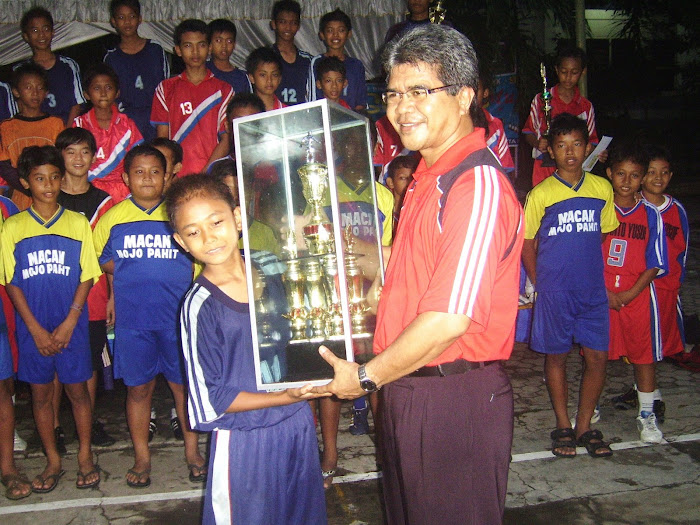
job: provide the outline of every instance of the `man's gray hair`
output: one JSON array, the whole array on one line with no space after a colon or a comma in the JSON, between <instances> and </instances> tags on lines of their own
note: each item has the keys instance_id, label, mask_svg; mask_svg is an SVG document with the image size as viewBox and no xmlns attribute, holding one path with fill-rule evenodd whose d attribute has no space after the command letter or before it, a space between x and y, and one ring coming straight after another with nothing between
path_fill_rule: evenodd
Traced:
<instances>
[{"instance_id":1,"label":"man's gray hair","mask_svg":"<svg viewBox=\"0 0 700 525\"><path fill-rule=\"evenodd\" d=\"M430 24L417 27L400 35L389 42L382 53L382 63L385 71L389 74L394 67L404 64L416 65L422 62L434 67L438 77L444 85L456 85L446 91L451 95L456 95L462 87L470 87L476 92L478 88L478 60L474 49L469 39L454 29L440 25Z\"/></svg>"}]
</instances>

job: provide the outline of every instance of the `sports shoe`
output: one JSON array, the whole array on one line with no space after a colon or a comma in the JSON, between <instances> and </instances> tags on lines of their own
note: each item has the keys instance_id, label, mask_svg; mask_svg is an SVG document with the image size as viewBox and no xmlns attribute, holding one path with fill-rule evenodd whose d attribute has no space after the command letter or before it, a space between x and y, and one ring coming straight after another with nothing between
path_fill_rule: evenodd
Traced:
<instances>
[{"instance_id":1,"label":"sports shoe","mask_svg":"<svg viewBox=\"0 0 700 525\"><path fill-rule=\"evenodd\" d=\"M175 438L179 440L184 440L183 430L182 430L179 418L176 416L170 419L170 426L172 431Z\"/></svg>"},{"instance_id":2,"label":"sports shoe","mask_svg":"<svg viewBox=\"0 0 700 525\"><path fill-rule=\"evenodd\" d=\"M353 409L353 423L350 425L349 430L352 435L363 435L369 433L368 414L368 408L360 409Z\"/></svg>"},{"instance_id":3,"label":"sports shoe","mask_svg":"<svg viewBox=\"0 0 700 525\"><path fill-rule=\"evenodd\" d=\"M621 410L627 410L631 408L636 408L638 405L637 390L633 385L628 391L623 394L613 397L611 401L616 409Z\"/></svg>"},{"instance_id":4,"label":"sports shoe","mask_svg":"<svg viewBox=\"0 0 700 525\"><path fill-rule=\"evenodd\" d=\"M655 415L653 412L645 416L646 412L644 412L639 416L637 418L637 425L640 432L640 440L645 443L661 443L663 439L663 435L657 425L657 420Z\"/></svg>"},{"instance_id":5,"label":"sports shoe","mask_svg":"<svg viewBox=\"0 0 700 525\"><path fill-rule=\"evenodd\" d=\"M103 426L101 422L97 421L93 421L91 441L93 445L101 447L105 447L113 445L116 441L113 437L106 433Z\"/></svg>"},{"instance_id":6,"label":"sports shoe","mask_svg":"<svg viewBox=\"0 0 700 525\"><path fill-rule=\"evenodd\" d=\"M663 424L665 421L665 402L661 400L654 400L653 405L653 412L655 415L658 423Z\"/></svg>"},{"instance_id":7,"label":"sports shoe","mask_svg":"<svg viewBox=\"0 0 700 525\"><path fill-rule=\"evenodd\" d=\"M596 405L593 415L592 415L590 423L594 424L599 422L601 418L599 405ZM576 425L577 413L579 411L575 410L570 420L571 426L574 429Z\"/></svg>"},{"instance_id":8,"label":"sports shoe","mask_svg":"<svg viewBox=\"0 0 700 525\"><path fill-rule=\"evenodd\" d=\"M157 424L156 419L152 418L149 423L149 433L148 442L150 443L157 432Z\"/></svg>"},{"instance_id":9,"label":"sports shoe","mask_svg":"<svg viewBox=\"0 0 700 525\"><path fill-rule=\"evenodd\" d=\"M65 441L65 435L64 431L61 426L57 426L54 430L56 445L57 450L60 456L64 456L67 452Z\"/></svg>"},{"instance_id":10,"label":"sports shoe","mask_svg":"<svg viewBox=\"0 0 700 525\"><path fill-rule=\"evenodd\" d=\"M27 447L27 444L25 440L20 437L16 430L14 432L14 446L13 451L16 452L25 452Z\"/></svg>"}]
</instances>

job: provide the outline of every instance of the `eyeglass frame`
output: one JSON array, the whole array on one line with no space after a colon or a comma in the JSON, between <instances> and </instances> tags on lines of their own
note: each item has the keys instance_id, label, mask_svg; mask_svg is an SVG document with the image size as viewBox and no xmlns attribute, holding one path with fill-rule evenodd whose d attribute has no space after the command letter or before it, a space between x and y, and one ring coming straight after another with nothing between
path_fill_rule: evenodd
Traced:
<instances>
[{"instance_id":1,"label":"eyeglass frame","mask_svg":"<svg viewBox=\"0 0 700 525\"><path fill-rule=\"evenodd\" d=\"M392 104L399 104L397 103L404 99L402 98L412 92L420 91L419 92L425 91L425 99L429 95L449 88L458 86L458 84L453 84L449 85L446 85L434 88L414 88L409 90L405 92L401 92L392 90L388 90L382 93L381 96L384 104L388 106L387 95L391 93L399 96L397 102L392 102ZM410 100L413 96L407 96L407 100ZM417 97L421 100L425 100L423 98Z\"/></svg>"}]
</instances>

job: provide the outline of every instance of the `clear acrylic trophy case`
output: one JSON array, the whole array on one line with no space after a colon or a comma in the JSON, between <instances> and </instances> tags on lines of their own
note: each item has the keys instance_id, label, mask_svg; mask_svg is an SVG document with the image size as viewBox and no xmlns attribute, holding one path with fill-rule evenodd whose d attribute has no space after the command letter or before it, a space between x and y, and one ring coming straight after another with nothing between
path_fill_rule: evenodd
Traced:
<instances>
[{"instance_id":1,"label":"clear acrylic trophy case","mask_svg":"<svg viewBox=\"0 0 700 525\"><path fill-rule=\"evenodd\" d=\"M371 356L375 319L367 303L367 294L374 281L384 282L381 247L382 225L379 220L372 162L368 119L325 99L234 120L233 125L240 202L244 226L243 234L254 351L257 386L259 390L274 390L308 384L325 384L333 377L333 370L318 354L319 345L325 345L336 355L347 360L365 361Z\"/></svg>"}]
</instances>

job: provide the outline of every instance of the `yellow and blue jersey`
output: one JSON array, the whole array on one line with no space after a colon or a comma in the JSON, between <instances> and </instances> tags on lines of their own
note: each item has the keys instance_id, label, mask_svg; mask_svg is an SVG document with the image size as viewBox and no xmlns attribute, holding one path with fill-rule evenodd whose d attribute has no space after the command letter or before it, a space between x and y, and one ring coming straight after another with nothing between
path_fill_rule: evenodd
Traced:
<instances>
[{"instance_id":1,"label":"yellow and blue jersey","mask_svg":"<svg viewBox=\"0 0 700 525\"><path fill-rule=\"evenodd\" d=\"M0 284L12 284L22 291L34 316L43 327L50 330L59 325L65 318L72 303L77 288L82 282L90 280L96 281L102 273L92 246L92 233L87 219L82 215L59 206L54 216L45 221L32 207L6 219L0 232ZM22 320L18 317L18 331L27 330Z\"/></svg>"},{"instance_id":2,"label":"yellow and blue jersey","mask_svg":"<svg viewBox=\"0 0 700 525\"><path fill-rule=\"evenodd\" d=\"M558 176L556 172L530 191L525 206L525 238L538 240L537 267L537 291L559 291L597 288L604 289L603 270L603 259L601 250L602 234L615 230L619 225L614 206L612 187L608 181L586 172L577 184L572 186Z\"/></svg>"},{"instance_id":3,"label":"yellow and blue jersey","mask_svg":"<svg viewBox=\"0 0 700 525\"><path fill-rule=\"evenodd\" d=\"M142 208L130 197L109 210L100 220L94 230L95 249L101 265L114 261L114 288L116 319L116 327L137 330L175 329L180 303L192 281L193 269L192 261L173 239L163 201L149 210Z\"/></svg>"}]
</instances>

